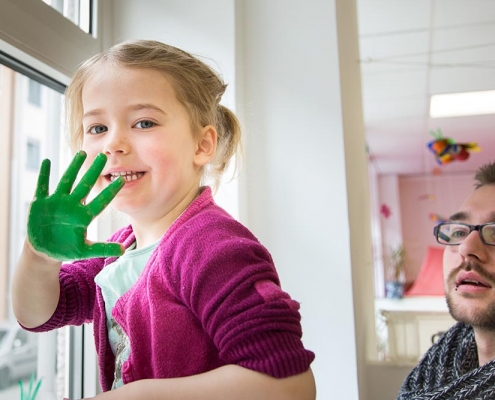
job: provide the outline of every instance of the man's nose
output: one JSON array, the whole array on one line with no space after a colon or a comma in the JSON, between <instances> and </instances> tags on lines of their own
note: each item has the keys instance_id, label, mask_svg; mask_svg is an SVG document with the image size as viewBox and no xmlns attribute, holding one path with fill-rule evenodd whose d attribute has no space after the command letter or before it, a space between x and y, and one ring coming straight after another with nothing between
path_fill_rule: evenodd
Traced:
<instances>
[{"instance_id":1,"label":"man's nose","mask_svg":"<svg viewBox=\"0 0 495 400\"><path fill-rule=\"evenodd\" d=\"M459 245L459 252L466 260L473 257L479 260L483 260L485 258L486 250L486 245L482 242L479 231L473 229L468 235Z\"/></svg>"}]
</instances>

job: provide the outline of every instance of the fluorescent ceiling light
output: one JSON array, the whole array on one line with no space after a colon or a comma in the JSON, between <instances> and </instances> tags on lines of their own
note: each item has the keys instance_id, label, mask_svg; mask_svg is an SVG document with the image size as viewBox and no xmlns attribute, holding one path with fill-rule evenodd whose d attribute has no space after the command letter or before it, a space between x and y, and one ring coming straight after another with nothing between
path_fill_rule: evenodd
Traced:
<instances>
[{"instance_id":1,"label":"fluorescent ceiling light","mask_svg":"<svg viewBox=\"0 0 495 400\"><path fill-rule=\"evenodd\" d=\"M430 101L430 118L437 118L478 115L489 114L495 114L495 90L491 90L487 91L470 92L432 95Z\"/></svg>"}]
</instances>

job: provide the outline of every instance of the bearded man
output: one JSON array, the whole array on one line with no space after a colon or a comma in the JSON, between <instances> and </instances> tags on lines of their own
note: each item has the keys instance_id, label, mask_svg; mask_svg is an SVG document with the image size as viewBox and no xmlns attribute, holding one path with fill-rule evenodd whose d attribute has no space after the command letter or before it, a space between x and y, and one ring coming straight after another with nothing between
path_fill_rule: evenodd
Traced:
<instances>
[{"instance_id":1,"label":"bearded man","mask_svg":"<svg viewBox=\"0 0 495 400\"><path fill-rule=\"evenodd\" d=\"M450 314L458 322L450 329L431 347L405 380L399 392L398 400L420 400L495 399L495 162L483 166L475 173L476 189L465 201L458 212L451 216L448 221L438 224L434 229L434 235L439 243L446 246L443 258L443 269L446 298Z\"/></svg>"}]
</instances>

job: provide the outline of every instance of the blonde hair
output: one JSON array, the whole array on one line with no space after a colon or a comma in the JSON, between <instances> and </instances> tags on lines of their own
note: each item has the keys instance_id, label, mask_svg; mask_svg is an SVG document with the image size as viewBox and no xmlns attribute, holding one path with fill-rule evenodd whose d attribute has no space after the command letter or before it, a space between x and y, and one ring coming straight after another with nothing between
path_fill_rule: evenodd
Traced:
<instances>
[{"instance_id":1,"label":"blonde hair","mask_svg":"<svg viewBox=\"0 0 495 400\"><path fill-rule=\"evenodd\" d=\"M219 75L210 67L194 56L178 48L154 40L138 40L124 42L116 45L104 52L92 57L79 67L65 93L66 97L65 105L66 111L68 141L72 151L77 151L82 147L83 131L82 120L83 114L82 93L85 82L97 68L101 68L104 62L131 68L150 69L162 72L170 79L173 86L178 100L188 111L193 132L197 132L201 128L208 125L214 126L217 131L217 148L215 156L203 172L202 182L211 180L214 191L218 188L222 176L228 167L230 159L235 155L241 156L241 129L239 121L232 111L219 103L227 87ZM236 163L234 171L238 168Z\"/></svg>"}]
</instances>

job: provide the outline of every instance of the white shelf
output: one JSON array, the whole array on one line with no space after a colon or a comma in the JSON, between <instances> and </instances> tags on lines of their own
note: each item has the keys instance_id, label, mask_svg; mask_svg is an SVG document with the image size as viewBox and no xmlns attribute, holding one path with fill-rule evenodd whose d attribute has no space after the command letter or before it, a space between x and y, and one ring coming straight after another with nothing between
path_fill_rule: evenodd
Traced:
<instances>
[{"instance_id":1,"label":"white shelf","mask_svg":"<svg viewBox=\"0 0 495 400\"><path fill-rule=\"evenodd\" d=\"M440 296L432 297L414 297L399 299L375 299L375 304L377 323L377 335L382 348L384 359L395 363L404 363L417 362L431 346L433 335L447 330L456 323L449 314L445 298Z\"/></svg>"},{"instance_id":2,"label":"white shelf","mask_svg":"<svg viewBox=\"0 0 495 400\"><path fill-rule=\"evenodd\" d=\"M416 296L412 297L405 297L401 299L375 298L375 308L378 312L380 310L395 311L423 311L444 312L448 312L448 310L445 297L441 296Z\"/></svg>"}]
</instances>

